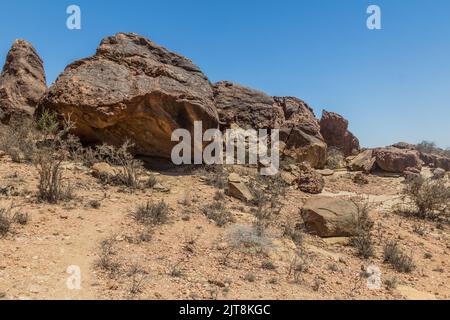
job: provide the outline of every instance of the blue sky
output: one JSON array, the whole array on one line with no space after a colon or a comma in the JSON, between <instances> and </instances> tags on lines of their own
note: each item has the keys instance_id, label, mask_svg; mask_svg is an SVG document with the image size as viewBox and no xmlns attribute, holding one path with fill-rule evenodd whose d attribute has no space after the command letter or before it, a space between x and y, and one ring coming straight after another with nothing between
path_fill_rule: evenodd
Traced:
<instances>
[{"instance_id":1,"label":"blue sky","mask_svg":"<svg viewBox=\"0 0 450 320\"><path fill-rule=\"evenodd\" d=\"M262 90L272 95L289 95L301 98L308 102L319 117L323 109L340 113L349 119L351 129L366 147L386 145L399 141L418 142L424 139L434 141L442 147L450 147L450 0L294 0L290 1L238 0L217 1L213 0L170 1L136 0L119 1L49 0L16 0L2 3L0 14L0 58L2 63L12 42L19 37L32 42L44 60L49 83L53 82L68 63L93 54L102 38L120 31L139 33L164 46L188 57L201 67L212 81L229 80ZM82 29L69 31L66 27L66 8L72 4L80 5L82 12ZM366 9L371 4L379 5L382 11L382 30L368 30L366 26Z\"/></svg>"}]
</instances>

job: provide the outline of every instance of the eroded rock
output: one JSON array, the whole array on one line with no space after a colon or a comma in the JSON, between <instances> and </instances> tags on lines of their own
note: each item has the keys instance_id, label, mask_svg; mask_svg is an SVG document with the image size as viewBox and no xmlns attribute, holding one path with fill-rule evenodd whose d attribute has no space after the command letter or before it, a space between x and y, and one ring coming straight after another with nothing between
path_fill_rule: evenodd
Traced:
<instances>
[{"instance_id":1,"label":"eroded rock","mask_svg":"<svg viewBox=\"0 0 450 320\"><path fill-rule=\"evenodd\" d=\"M123 143L127 139L135 144L134 153L143 155L170 158L172 149L178 142L171 142L172 131L181 128L188 129L193 137L193 126L195 121L202 121L203 130L217 127L218 123L217 113L213 100L213 90L207 78L198 67L185 57L169 51L145 38L136 34L119 33L103 40L94 56L77 61L69 65L51 88L39 106L39 112L45 109L53 110L63 115L71 115L71 119L76 125L74 132L82 141L91 143L104 142L117 146Z\"/></svg>"},{"instance_id":2,"label":"eroded rock","mask_svg":"<svg viewBox=\"0 0 450 320\"><path fill-rule=\"evenodd\" d=\"M24 40L16 40L9 51L0 78L0 122L7 124L13 118L30 117L32 116L39 101L47 89L45 74L43 63L37 52L31 44Z\"/></svg>"}]
</instances>

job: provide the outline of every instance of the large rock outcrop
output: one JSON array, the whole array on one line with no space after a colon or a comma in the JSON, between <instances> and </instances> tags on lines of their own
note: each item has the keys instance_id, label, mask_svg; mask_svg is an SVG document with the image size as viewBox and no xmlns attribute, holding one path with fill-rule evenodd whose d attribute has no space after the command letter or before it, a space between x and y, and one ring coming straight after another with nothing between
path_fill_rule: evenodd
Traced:
<instances>
[{"instance_id":1,"label":"large rock outcrop","mask_svg":"<svg viewBox=\"0 0 450 320\"><path fill-rule=\"evenodd\" d=\"M396 173L402 173L409 169L414 168L420 170L422 167L422 162L419 157L419 153L414 150L400 149L393 147L386 148L382 148L373 150L373 155L376 160L376 165L382 170L387 172Z\"/></svg>"},{"instance_id":2,"label":"large rock outcrop","mask_svg":"<svg viewBox=\"0 0 450 320\"><path fill-rule=\"evenodd\" d=\"M42 60L36 51L30 43L24 40L16 40L7 55L6 61L0 76L0 122L7 124L12 117L27 117L32 116L39 101L45 93L47 89L45 73Z\"/></svg>"},{"instance_id":3,"label":"large rock outcrop","mask_svg":"<svg viewBox=\"0 0 450 320\"><path fill-rule=\"evenodd\" d=\"M169 158L173 147L177 142L171 142L172 131L181 127L192 132L194 121L202 121L203 129L217 128L218 124L217 112L213 100L213 92L210 82L197 66L183 56L173 53L143 37L136 34L119 33L103 40L94 56L70 64L49 90L39 107L39 112L45 109L53 110L62 115L71 115L71 119L76 125L74 132L84 141L89 143L104 142L114 145L121 145L127 138L136 145L134 152L142 155Z\"/></svg>"},{"instance_id":4,"label":"large rock outcrop","mask_svg":"<svg viewBox=\"0 0 450 320\"><path fill-rule=\"evenodd\" d=\"M299 163L306 161L316 168L322 168L326 162L326 145L320 133L320 127L311 108L302 100L292 97L271 97L262 92L226 81L214 83L214 96L222 128L229 128L236 125L244 129L280 129L281 154Z\"/></svg>"},{"instance_id":5,"label":"large rock outcrop","mask_svg":"<svg viewBox=\"0 0 450 320\"><path fill-rule=\"evenodd\" d=\"M360 148L359 140L348 130L349 121L337 113L329 112L324 109L320 123L320 130L323 137L328 147L333 147L339 150L343 153L345 157L355 154L359 152Z\"/></svg>"}]
</instances>

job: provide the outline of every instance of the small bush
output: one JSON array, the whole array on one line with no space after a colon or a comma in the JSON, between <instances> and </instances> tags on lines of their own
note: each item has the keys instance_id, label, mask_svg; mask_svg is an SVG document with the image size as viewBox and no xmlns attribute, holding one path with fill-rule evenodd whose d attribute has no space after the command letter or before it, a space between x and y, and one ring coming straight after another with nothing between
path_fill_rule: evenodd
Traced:
<instances>
[{"instance_id":1,"label":"small bush","mask_svg":"<svg viewBox=\"0 0 450 320\"><path fill-rule=\"evenodd\" d=\"M130 151L135 146L128 140L119 148L105 144L97 147L97 152L99 157L111 165L120 167L114 180L115 184L123 184L133 189L137 189L141 187L139 177L143 171L143 162L134 158ZM152 180L147 182L153 183Z\"/></svg>"},{"instance_id":2,"label":"small bush","mask_svg":"<svg viewBox=\"0 0 450 320\"><path fill-rule=\"evenodd\" d=\"M99 258L96 263L97 267L112 274L114 274L118 272L120 268L120 264L114 261L113 259L114 251L113 246L114 248L114 242L115 242L113 238L109 238L102 241L100 245L100 249Z\"/></svg>"},{"instance_id":3,"label":"small bush","mask_svg":"<svg viewBox=\"0 0 450 320\"><path fill-rule=\"evenodd\" d=\"M227 242L230 246L232 248L244 251L257 252L255 253L266 252L274 247L274 245L270 239L266 236L260 236L256 230L254 226L250 226L237 224L230 227L226 234Z\"/></svg>"},{"instance_id":4,"label":"small bush","mask_svg":"<svg viewBox=\"0 0 450 320\"><path fill-rule=\"evenodd\" d=\"M374 249L372 237L371 232L373 228L374 223L369 216L369 201L353 200L357 208L357 216L355 217L355 221L357 228L357 232L355 236L351 238L350 244L356 248L358 256L366 259L374 256Z\"/></svg>"},{"instance_id":5,"label":"small bush","mask_svg":"<svg viewBox=\"0 0 450 320\"><path fill-rule=\"evenodd\" d=\"M256 276L254 274L248 273L250 274L246 274L244 277L244 280L249 282L253 282L252 283L256 281Z\"/></svg>"},{"instance_id":6,"label":"small bush","mask_svg":"<svg viewBox=\"0 0 450 320\"><path fill-rule=\"evenodd\" d=\"M203 176L206 180L205 182L209 185L220 189L224 189L225 188L227 184L228 174L223 168L223 166L210 165L206 165L201 167L201 168L197 170L197 174Z\"/></svg>"},{"instance_id":7,"label":"small bush","mask_svg":"<svg viewBox=\"0 0 450 320\"><path fill-rule=\"evenodd\" d=\"M264 261L261 266L263 268L261 269L270 270L275 270L276 268L276 266L270 261Z\"/></svg>"},{"instance_id":8,"label":"small bush","mask_svg":"<svg viewBox=\"0 0 450 320\"><path fill-rule=\"evenodd\" d=\"M153 175L150 175L145 184L146 187L151 189L152 188L158 183L158 180L155 175L151 174Z\"/></svg>"},{"instance_id":9,"label":"small bush","mask_svg":"<svg viewBox=\"0 0 450 320\"><path fill-rule=\"evenodd\" d=\"M233 221L233 219L232 215L227 209L223 202L224 201L216 200L214 202L206 206L202 209L203 213L210 219L216 222L217 226L222 227L226 225L228 223Z\"/></svg>"},{"instance_id":10,"label":"small bush","mask_svg":"<svg viewBox=\"0 0 450 320\"><path fill-rule=\"evenodd\" d=\"M450 188L443 179L435 180L431 179L420 178L411 180L407 183L403 191L404 198L410 200L415 208L414 215L421 218L427 218L434 219L446 213L450 205Z\"/></svg>"},{"instance_id":11,"label":"small bush","mask_svg":"<svg viewBox=\"0 0 450 320\"><path fill-rule=\"evenodd\" d=\"M50 203L56 203L69 200L73 198L73 194L70 185L64 185L63 182L62 166L63 162L69 159L70 154L69 150L71 146L71 140L67 140L68 132L74 128L74 126L69 117L65 118L60 128L56 114L52 113L44 112L40 119L38 120L37 125L41 132L43 140L38 147L35 153L33 161L37 169L39 175L38 196L39 199Z\"/></svg>"},{"instance_id":12,"label":"small bush","mask_svg":"<svg viewBox=\"0 0 450 320\"><path fill-rule=\"evenodd\" d=\"M385 244L384 249L384 261L390 264L399 272L408 273L414 270L415 266L413 261L411 257L403 252L401 250L398 245L397 241L390 241Z\"/></svg>"},{"instance_id":13,"label":"small bush","mask_svg":"<svg viewBox=\"0 0 450 320\"><path fill-rule=\"evenodd\" d=\"M0 238L3 238L10 230L12 223L12 219L10 209L0 208Z\"/></svg>"},{"instance_id":14,"label":"small bush","mask_svg":"<svg viewBox=\"0 0 450 320\"><path fill-rule=\"evenodd\" d=\"M145 225L160 225L165 223L168 221L169 209L168 205L163 201L156 203L148 202L144 205L139 206L132 214L133 217L136 221Z\"/></svg>"},{"instance_id":15,"label":"small bush","mask_svg":"<svg viewBox=\"0 0 450 320\"><path fill-rule=\"evenodd\" d=\"M14 162L28 162L33 159L36 145L36 130L32 121L28 119L11 119L11 120L8 126L2 126L0 129L0 149L8 154Z\"/></svg>"},{"instance_id":16,"label":"small bush","mask_svg":"<svg viewBox=\"0 0 450 320\"><path fill-rule=\"evenodd\" d=\"M12 226L14 223L18 224L23 225L27 224L29 220L29 216L27 213L23 213L20 211L13 212L14 210L14 206L12 205L6 208L0 208L0 238L2 238L6 236L11 230Z\"/></svg>"}]
</instances>

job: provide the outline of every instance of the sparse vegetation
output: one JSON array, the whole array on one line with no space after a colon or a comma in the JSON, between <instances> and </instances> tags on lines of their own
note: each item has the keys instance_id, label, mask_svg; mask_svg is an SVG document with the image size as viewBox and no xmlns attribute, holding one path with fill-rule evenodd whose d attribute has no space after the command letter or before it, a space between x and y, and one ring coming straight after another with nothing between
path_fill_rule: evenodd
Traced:
<instances>
[{"instance_id":1,"label":"sparse vegetation","mask_svg":"<svg viewBox=\"0 0 450 320\"><path fill-rule=\"evenodd\" d=\"M70 140L66 140L74 126L69 117L65 117L61 126L59 124L58 118L56 114L45 111L39 119L36 126L39 128L43 138L42 142L36 150L33 161L37 169L39 176L38 197L41 201L45 201L51 203L57 203L61 201L67 201L73 199L73 190L69 184L64 184L63 179L63 170L62 166L63 162L69 159Z\"/></svg>"},{"instance_id":2,"label":"sparse vegetation","mask_svg":"<svg viewBox=\"0 0 450 320\"><path fill-rule=\"evenodd\" d=\"M227 209L223 201L221 201L219 196L219 200L215 200L210 204L205 206L202 210L205 215L210 219L214 221L217 225L217 226L222 227L226 225L228 223L233 221L233 219L232 215Z\"/></svg>"},{"instance_id":3,"label":"sparse vegetation","mask_svg":"<svg viewBox=\"0 0 450 320\"><path fill-rule=\"evenodd\" d=\"M99 257L96 263L97 267L113 275L118 273L120 269L120 264L113 259L114 253L115 255L114 249L114 245L115 241L113 237L101 241L100 246L100 250Z\"/></svg>"},{"instance_id":4,"label":"sparse vegetation","mask_svg":"<svg viewBox=\"0 0 450 320\"><path fill-rule=\"evenodd\" d=\"M145 205L140 205L132 214L132 216L136 221L145 225L159 225L163 224L167 222L169 217L169 208L167 204L163 201L161 201L156 203L148 201Z\"/></svg>"},{"instance_id":5,"label":"sparse vegetation","mask_svg":"<svg viewBox=\"0 0 450 320\"><path fill-rule=\"evenodd\" d=\"M255 274L249 273L245 275L244 278L245 281L252 282L252 283L256 281L256 276L254 275Z\"/></svg>"},{"instance_id":6,"label":"sparse vegetation","mask_svg":"<svg viewBox=\"0 0 450 320\"><path fill-rule=\"evenodd\" d=\"M357 208L357 216L355 217L355 221L357 230L356 235L352 238L350 242L357 250L357 255L365 259L372 257L374 254L374 249L371 231L372 231L374 224L372 220L370 219L369 214L370 209L368 199L367 201L359 199L353 201Z\"/></svg>"},{"instance_id":7,"label":"sparse vegetation","mask_svg":"<svg viewBox=\"0 0 450 320\"><path fill-rule=\"evenodd\" d=\"M24 119L20 121L17 119L11 119L9 126L0 126L0 150L2 150L8 154L14 162L31 162L34 157L36 140L35 138L37 134L34 123L29 119Z\"/></svg>"},{"instance_id":8,"label":"sparse vegetation","mask_svg":"<svg viewBox=\"0 0 450 320\"><path fill-rule=\"evenodd\" d=\"M0 239L6 236L10 232L12 227L14 223L18 224L23 225L27 224L29 220L29 217L28 213L23 213L22 211L18 210L15 211L15 205L11 205L7 207L0 207Z\"/></svg>"},{"instance_id":9,"label":"sparse vegetation","mask_svg":"<svg viewBox=\"0 0 450 320\"><path fill-rule=\"evenodd\" d=\"M447 213L450 206L450 188L443 179L435 180L422 177L409 181L404 188L403 193L405 200L409 200L415 209L410 213L417 217L425 219L431 219L442 218Z\"/></svg>"},{"instance_id":10,"label":"sparse vegetation","mask_svg":"<svg viewBox=\"0 0 450 320\"><path fill-rule=\"evenodd\" d=\"M124 185L132 189L138 189L142 187L142 182L138 179L143 172L143 165L142 161L135 159L130 150L135 147L130 141L126 140L121 147L117 148L113 146L105 144L96 147L96 151L99 157L112 166L116 166L119 167L114 177L108 182L118 185ZM146 182L147 185L154 183L152 187L157 183L152 179Z\"/></svg>"},{"instance_id":11,"label":"sparse vegetation","mask_svg":"<svg viewBox=\"0 0 450 320\"><path fill-rule=\"evenodd\" d=\"M415 265L411 257L402 251L399 246L398 242L391 240L386 243L384 247L384 261L392 265L396 271L404 273L408 273L414 270Z\"/></svg>"},{"instance_id":12,"label":"sparse vegetation","mask_svg":"<svg viewBox=\"0 0 450 320\"><path fill-rule=\"evenodd\" d=\"M261 266L263 268L261 269L270 270L275 270L276 268L276 266L272 263L274 262L268 261L264 261Z\"/></svg>"}]
</instances>

